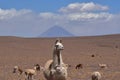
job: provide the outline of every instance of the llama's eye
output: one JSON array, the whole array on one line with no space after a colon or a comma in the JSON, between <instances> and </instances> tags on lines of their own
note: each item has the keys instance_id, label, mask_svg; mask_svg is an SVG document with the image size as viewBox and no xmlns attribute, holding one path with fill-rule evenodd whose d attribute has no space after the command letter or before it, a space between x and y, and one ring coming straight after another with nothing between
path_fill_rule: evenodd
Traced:
<instances>
[{"instance_id":1,"label":"llama's eye","mask_svg":"<svg viewBox=\"0 0 120 80\"><path fill-rule=\"evenodd\" d=\"M55 45L56 49L58 46L59 45Z\"/></svg>"}]
</instances>

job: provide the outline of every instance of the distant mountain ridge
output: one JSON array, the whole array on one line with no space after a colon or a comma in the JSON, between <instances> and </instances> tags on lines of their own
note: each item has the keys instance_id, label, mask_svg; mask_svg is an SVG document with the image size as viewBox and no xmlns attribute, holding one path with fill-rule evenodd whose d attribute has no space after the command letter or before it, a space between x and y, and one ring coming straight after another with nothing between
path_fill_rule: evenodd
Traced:
<instances>
[{"instance_id":1,"label":"distant mountain ridge","mask_svg":"<svg viewBox=\"0 0 120 80\"><path fill-rule=\"evenodd\" d=\"M59 26L54 26L50 28L39 36L40 37L70 37L74 36L74 35L66 30Z\"/></svg>"}]
</instances>

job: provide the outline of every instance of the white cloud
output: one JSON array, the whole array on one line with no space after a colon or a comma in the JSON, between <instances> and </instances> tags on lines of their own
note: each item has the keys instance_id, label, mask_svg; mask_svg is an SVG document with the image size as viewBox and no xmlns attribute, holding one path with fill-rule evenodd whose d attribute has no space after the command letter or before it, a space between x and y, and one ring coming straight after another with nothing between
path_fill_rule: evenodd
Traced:
<instances>
[{"instance_id":1,"label":"white cloud","mask_svg":"<svg viewBox=\"0 0 120 80\"><path fill-rule=\"evenodd\" d=\"M18 16L30 13L32 11L30 10L26 10L24 9L17 11L14 9L10 9L6 10L0 9L0 20L8 19Z\"/></svg>"},{"instance_id":2,"label":"white cloud","mask_svg":"<svg viewBox=\"0 0 120 80\"><path fill-rule=\"evenodd\" d=\"M46 13L40 13L39 16L40 17L43 19L60 19L61 15L48 12L44 12Z\"/></svg>"},{"instance_id":3,"label":"white cloud","mask_svg":"<svg viewBox=\"0 0 120 80\"><path fill-rule=\"evenodd\" d=\"M98 4L96 4L92 2L88 3L74 3L70 4L66 7L62 7L59 11L63 13L75 13L78 12L76 13L85 12L98 11L105 11L109 9L107 6L103 6Z\"/></svg>"},{"instance_id":4,"label":"white cloud","mask_svg":"<svg viewBox=\"0 0 120 80\"><path fill-rule=\"evenodd\" d=\"M99 20L107 20L111 18L112 16L112 14L106 13L96 13L98 14L94 13L77 13L73 14L69 14L68 16L71 21L86 21Z\"/></svg>"}]
</instances>

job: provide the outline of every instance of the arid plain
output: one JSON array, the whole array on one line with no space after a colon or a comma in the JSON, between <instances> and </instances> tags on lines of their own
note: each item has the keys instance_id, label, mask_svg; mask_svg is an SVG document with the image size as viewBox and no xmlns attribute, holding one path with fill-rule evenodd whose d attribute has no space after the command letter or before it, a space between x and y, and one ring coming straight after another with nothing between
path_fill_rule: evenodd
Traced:
<instances>
[{"instance_id":1,"label":"arid plain","mask_svg":"<svg viewBox=\"0 0 120 80\"><path fill-rule=\"evenodd\" d=\"M97 71L101 72L102 76L102 79L100 80L119 80L120 78L120 35L107 35L109 36L105 36L85 37L73 37L61 38L63 42L64 48L63 52L62 50L62 55L64 63L71 65L72 66L68 68L68 80L91 80L91 73L95 71ZM39 64L44 67L44 63L45 64L47 60L52 59L53 47L56 38L29 38L9 37L2 37L4 36L0 37L0 80L18 80L18 75L12 73L13 69L14 66L17 65L21 67L23 69L29 68L33 68L34 63L35 64ZM35 77L36 80L45 80L45 79L41 70ZM78 63L83 64L83 69L76 70L75 67ZM101 69L98 65L99 63L102 64L107 64L107 68L103 69L105 68ZM24 80L24 75L22 75L20 80ZM91 57L91 55L94 55L94 57Z\"/></svg>"}]
</instances>

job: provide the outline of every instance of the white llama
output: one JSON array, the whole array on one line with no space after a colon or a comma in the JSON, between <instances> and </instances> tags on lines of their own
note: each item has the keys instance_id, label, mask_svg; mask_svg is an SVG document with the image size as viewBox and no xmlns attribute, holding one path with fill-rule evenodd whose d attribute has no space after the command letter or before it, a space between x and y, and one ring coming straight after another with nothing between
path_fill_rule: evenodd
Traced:
<instances>
[{"instance_id":1,"label":"white llama","mask_svg":"<svg viewBox=\"0 0 120 80\"><path fill-rule=\"evenodd\" d=\"M100 68L104 68L107 69L107 64L98 64Z\"/></svg>"},{"instance_id":2,"label":"white llama","mask_svg":"<svg viewBox=\"0 0 120 80\"><path fill-rule=\"evenodd\" d=\"M56 40L54 47L53 54L53 60L46 61L48 62L45 64L44 71L44 75L47 80L66 80L67 78L67 68L66 64L64 64L62 59L61 50L65 49L64 48L63 44L62 46L62 41L60 40Z\"/></svg>"},{"instance_id":3,"label":"white llama","mask_svg":"<svg viewBox=\"0 0 120 80\"><path fill-rule=\"evenodd\" d=\"M96 71L94 72L93 72L91 77L92 79L93 80L100 80L101 79L101 75L100 72Z\"/></svg>"}]
</instances>

